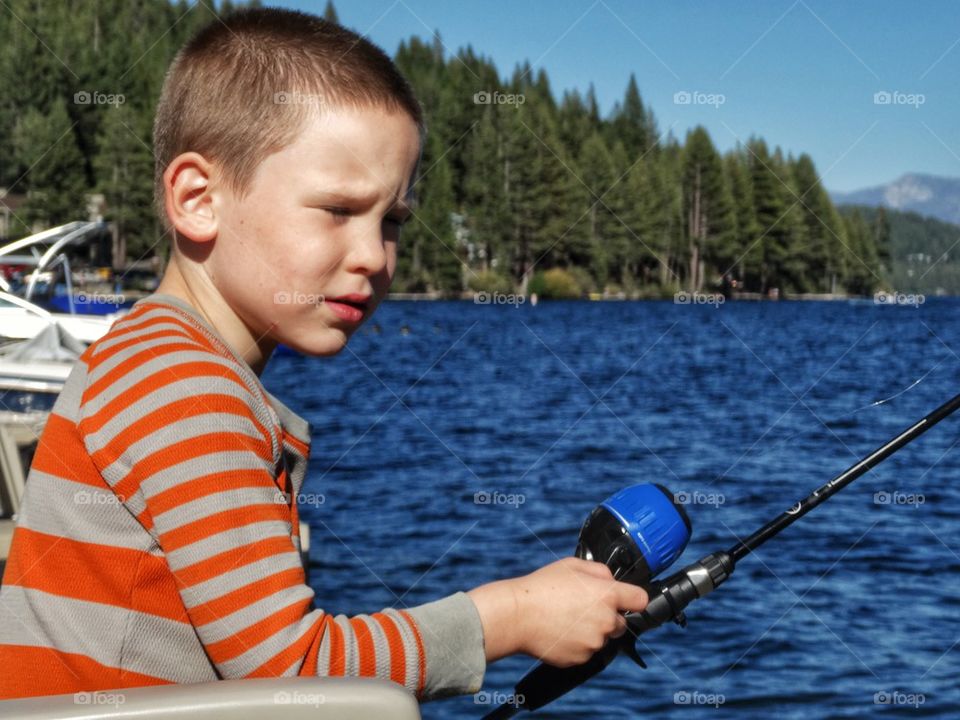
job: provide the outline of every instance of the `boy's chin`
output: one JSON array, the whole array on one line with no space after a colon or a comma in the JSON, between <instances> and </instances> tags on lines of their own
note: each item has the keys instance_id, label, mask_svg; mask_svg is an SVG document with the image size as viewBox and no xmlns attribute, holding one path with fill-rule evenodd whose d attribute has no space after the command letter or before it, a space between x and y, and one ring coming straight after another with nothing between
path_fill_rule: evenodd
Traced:
<instances>
[{"instance_id":1,"label":"boy's chin","mask_svg":"<svg viewBox=\"0 0 960 720\"><path fill-rule=\"evenodd\" d=\"M312 333L304 333L291 337L277 338L280 343L302 354L312 356L334 356L343 350L346 346L352 333L336 328L329 327L320 332Z\"/></svg>"}]
</instances>

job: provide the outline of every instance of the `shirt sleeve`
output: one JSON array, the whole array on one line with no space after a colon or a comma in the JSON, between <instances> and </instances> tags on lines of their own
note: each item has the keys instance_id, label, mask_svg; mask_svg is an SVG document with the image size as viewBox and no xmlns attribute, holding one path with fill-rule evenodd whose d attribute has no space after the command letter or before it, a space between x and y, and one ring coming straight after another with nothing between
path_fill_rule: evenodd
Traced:
<instances>
[{"instance_id":1,"label":"shirt sleeve","mask_svg":"<svg viewBox=\"0 0 960 720\"><path fill-rule=\"evenodd\" d=\"M87 388L82 399L80 429L84 444L103 478L147 530L166 558L188 615L220 678L245 678L305 675L382 677L404 685L422 700L479 691L485 669L482 628L473 600L461 592L421 606L346 617L311 608L314 592L308 585L293 538L292 515L285 490L280 438L264 397L252 390L240 367L189 340L173 340L145 355L121 349L91 357Z\"/></svg>"}]
</instances>

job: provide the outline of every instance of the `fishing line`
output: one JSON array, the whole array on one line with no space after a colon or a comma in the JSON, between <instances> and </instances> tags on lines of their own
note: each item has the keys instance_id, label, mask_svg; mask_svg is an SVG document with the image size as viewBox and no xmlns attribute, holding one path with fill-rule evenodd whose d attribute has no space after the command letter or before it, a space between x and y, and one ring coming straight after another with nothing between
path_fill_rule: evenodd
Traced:
<instances>
[{"instance_id":1,"label":"fishing line","mask_svg":"<svg viewBox=\"0 0 960 720\"><path fill-rule=\"evenodd\" d=\"M821 422L829 428L842 420L852 417L861 411L887 404L908 392L925 380L949 358L945 357L924 374L906 387L893 395L867 404L853 410ZM754 457L760 459L777 452L785 445L797 437L808 434L807 430L799 430L784 438L776 441L772 447Z\"/></svg>"},{"instance_id":2,"label":"fishing line","mask_svg":"<svg viewBox=\"0 0 960 720\"><path fill-rule=\"evenodd\" d=\"M876 401L867 405L861 407L851 413L852 415L869 408L878 406L889 402L904 394L923 381L943 363L945 359L939 362L926 373L908 386L896 394L884 399Z\"/></svg>"}]
</instances>

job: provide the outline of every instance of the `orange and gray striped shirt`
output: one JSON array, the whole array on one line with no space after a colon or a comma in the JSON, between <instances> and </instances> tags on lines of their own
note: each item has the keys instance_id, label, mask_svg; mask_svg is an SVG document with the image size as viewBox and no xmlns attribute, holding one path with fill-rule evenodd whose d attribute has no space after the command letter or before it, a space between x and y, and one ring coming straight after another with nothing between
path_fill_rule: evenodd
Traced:
<instances>
[{"instance_id":1,"label":"orange and gray striped shirt","mask_svg":"<svg viewBox=\"0 0 960 720\"><path fill-rule=\"evenodd\" d=\"M0 590L0 699L222 679L293 676L377 676L401 683L423 700L479 691L485 668L482 629L476 607L462 591L419 607L348 617L317 610L301 564L297 503L309 453L309 425L266 392L256 375L188 304L170 296L155 295L141 301L101 339L90 346L72 372L51 413L35 453Z\"/></svg>"}]
</instances>

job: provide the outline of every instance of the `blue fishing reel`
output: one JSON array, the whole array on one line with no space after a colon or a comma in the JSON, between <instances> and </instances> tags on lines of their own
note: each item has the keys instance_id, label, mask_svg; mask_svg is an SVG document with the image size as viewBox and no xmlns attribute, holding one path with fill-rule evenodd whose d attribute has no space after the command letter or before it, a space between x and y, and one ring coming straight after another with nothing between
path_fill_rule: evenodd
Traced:
<instances>
[{"instance_id":1,"label":"blue fishing reel","mask_svg":"<svg viewBox=\"0 0 960 720\"><path fill-rule=\"evenodd\" d=\"M639 484L620 490L592 511L582 526L575 554L582 559L602 562L608 566L616 580L639 585L648 590L657 585L656 576L673 564L686 547L691 535L691 523L686 513L670 491L658 484ZM499 720L510 717L520 710L536 710L602 671L622 652L642 667L647 667L636 649L632 631L610 642L583 665L562 668L540 663L524 676L515 687L515 697L523 699L519 704L505 704L488 714L484 720Z\"/></svg>"},{"instance_id":2,"label":"blue fishing reel","mask_svg":"<svg viewBox=\"0 0 960 720\"><path fill-rule=\"evenodd\" d=\"M638 484L620 490L593 510L582 526L575 554L580 558L602 562L610 568L615 579L644 587L655 577L671 565L681 555L691 536L691 523L684 509L666 488L658 484Z\"/></svg>"}]
</instances>

